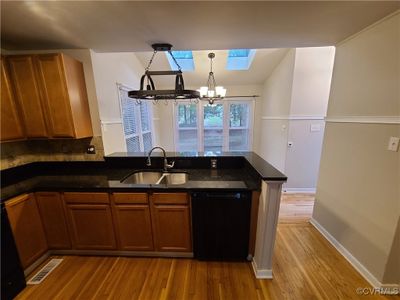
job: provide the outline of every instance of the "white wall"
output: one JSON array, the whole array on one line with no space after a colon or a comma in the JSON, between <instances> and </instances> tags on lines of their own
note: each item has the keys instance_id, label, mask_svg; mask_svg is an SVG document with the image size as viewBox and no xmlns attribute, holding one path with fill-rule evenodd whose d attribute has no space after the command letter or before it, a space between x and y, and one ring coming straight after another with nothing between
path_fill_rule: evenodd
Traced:
<instances>
[{"instance_id":1,"label":"white wall","mask_svg":"<svg viewBox=\"0 0 400 300\"><path fill-rule=\"evenodd\" d=\"M364 275L375 285L382 283L391 284L400 283L400 227L400 153L386 150L390 136L400 136L400 92L399 88L400 68L400 14L397 13L338 45L336 49L336 54L323 148L313 218L357 260L366 268ZM354 116L367 116L371 124ZM393 124L385 123L385 119L392 120Z\"/></svg>"},{"instance_id":2,"label":"white wall","mask_svg":"<svg viewBox=\"0 0 400 300\"><path fill-rule=\"evenodd\" d=\"M315 47L313 48L297 48L296 50L290 111L291 118L289 122L288 141L293 145L287 148L285 167L285 173L288 177L288 181L284 186L285 190L311 191L315 190L317 182L324 130L325 123L323 118L326 114L331 82L335 50L335 47Z\"/></svg>"},{"instance_id":3,"label":"white wall","mask_svg":"<svg viewBox=\"0 0 400 300\"><path fill-rule=\"evenodd\" d=\"M290 110L291 99L295 58L295 50L291 49L285 56L266 81L263 87L261 103L261 124L259 132L259 147L255 149L257 153L281 171L284 172L285 166L287 144L288 124L289 126L288 118Z\"/></svg>"},{"instance_id":4,"label":"white wall","mask_svg":"<svg viewBox=\"0 0 400 300\"><path fill-rule=\"evenodd\" d=\"M334 47L320 47L318 48L309 48L293 49L289 51L265 82L263 93L260 138L260 147L256 150L260 155L288 176L288 181L283 187L288 190L313 190L316 186L324 128L324 120L328 99L333 65ZM293 145L288 148L288 141ZM315 126L319 126L319 130L315 130ZM313 124L314 130L310 131Z\"/></svg>"},{"instance_id":5,"label":"white wall","mask_svg":"<svg viewBox=\"0 0 400 300\"><path fill-rule=\"evenodd\" d=\"M106 155L115 152L123 152L127 150L123 131L117 83L119 83L135 89L139 88L139 82L144 70L141 64L133 53L98 53L91 51L94 76L98 100L100 117L102 126L102 133L105 153Z\"/></svg>"},{"instance_id":6,"label":"white wall","mask_svg":"<svg viewBox=\"0 0 400 300\"><path fill-rule=\"evenodd\" d=\"M325 124L325 120L312 120L307 119L303 120L289 120L288 141L293 146L287 147L285 166L284 174L289 178L283 189L289 191L315 191L318 175L324 130ZM311 131L311 126L320 128L319 131Z\"/></svg>"},{"instance_id":7,"label":"white wall","mask_svg":"<svg viewBox=\"0 0 400 300\"><path fill-rule=\"evenodd\" d=\"M297 48L296 51L295 64L293 77L292 98L290 110L290 114L293 116L324 116L326 115L331 82L334 59L335 47L314 47L312 48Z\"/></svg>"}]
</instances>

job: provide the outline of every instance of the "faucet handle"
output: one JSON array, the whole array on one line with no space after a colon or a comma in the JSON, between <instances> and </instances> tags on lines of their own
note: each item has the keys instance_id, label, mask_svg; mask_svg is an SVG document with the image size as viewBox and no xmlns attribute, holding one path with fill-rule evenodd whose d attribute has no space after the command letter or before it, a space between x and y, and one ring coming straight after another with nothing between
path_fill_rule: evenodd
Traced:
<instances>
[{"instance_id":1,"label":"faucet handle","mask_svg":"<svg viewBox=\"0 0 400 300\"><path fill-rule=\"evenodd\" d=\"M149 156L146 160L146 164L147 166L151 166L151 160Z\"/></svg>"},{"instance_id":2,"label":"faucet handle","mask_svg":"<svg viewBox=\"0 0 400 300\"><path fill-rule=\"evenodd\" d=\"M173 168L175 163L175 161L172 161L171 164L168 164L167 162L166 167L169 168Z\"/></svg>"}]
</instances>

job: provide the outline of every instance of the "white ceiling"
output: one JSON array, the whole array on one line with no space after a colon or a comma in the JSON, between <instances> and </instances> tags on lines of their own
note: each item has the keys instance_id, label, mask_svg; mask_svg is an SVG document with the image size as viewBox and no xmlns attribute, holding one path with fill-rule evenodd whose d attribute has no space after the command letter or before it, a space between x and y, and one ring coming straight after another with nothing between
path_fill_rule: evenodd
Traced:
<instances>
[{"instance_id":1,"label":"white ceiling","mask_svg":"<svg viewBox=\"0 0 400 300\"><path fill-rule=\"evenodd\" d=\"M151 51L150 45L155 42L168 42L174 45L175 50L231 49L236 48L283 48L333 45L399 8L400 2L396 1L263 1L137 1L1 1L1 36L2 48L10 50L77 48L90 48L98 52Z\"/></svg>"},{"instance_id":2,"label":"white ceiling","mask_svg":"<svg viewBox=\"0 0 400 300\"><path fill-rule=\"evenodd\" d=\"M226 70L226 66L228 50L198 51L193 51L193 56L195 67L195 71L184 71L185 87L196 87L205 86L207 82L208 74L210 70L210 61L208 57L208 52L214 52L216 56L213 61L213 69L215 78L218 85L228 86L231 85L251 85L262 84L271 73L277 64L282 60L288 49L257 49L255 56L249 70L234 71ZM164 52L160 52L156 54L150 69L151 70L172 70ZM157 86L170 86L174 84L175 77L171 76L154 76L153 78ZM144 67L146 67L153 52L137 52L136 55Z\"/></svg>"}]
</instances>

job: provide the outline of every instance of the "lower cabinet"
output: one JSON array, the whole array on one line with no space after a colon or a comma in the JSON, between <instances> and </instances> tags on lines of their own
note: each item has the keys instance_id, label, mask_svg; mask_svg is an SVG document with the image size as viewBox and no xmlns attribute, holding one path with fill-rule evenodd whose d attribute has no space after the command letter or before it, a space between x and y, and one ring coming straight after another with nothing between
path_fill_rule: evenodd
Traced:
<instances>
[{"instance_id":1,"label":"lower cabinet","mask_svg":"<svg viewBox=\"0 0 400 300\"><path fill-rule=\"evenodd\" d=\"M191 252L192 248L190 218L190 210L188 196L186 193L155 193L150 196L152 208L152 215L153 233L156 251L181 252Z\"/></svg>"},{"instance_id":2,"label":"lower cabinet","mask_svg":"<svg viewBox=\"0 0 400 300\"><path fill-rule=\"evenodd\" d=\"M112 195L113 205L113 213L115 225L115 229L118 241L118 249L126 251L152 251L154 250L152 229L151 222L150 210L148 201L148 197L146 193L115 193Z\"/></svg>"},{"instance_id":3,"label":"lower cabinet","mask_svg":"<svg viewBox=\"0 0 400 300\"><path fill-rule=\"evenodd\" d=\"M71 234L73 249L90 250L111 250L116 249L116 243L110 205L109 201L108 194L104 193L65 193L64 196L67 212L69 229Z\"/></svg>"},{"instance_id":4,"label":"lower cabinet","mask_svg":"<svg viewBox=\"0 0 400 300\"><path fill-rule=\"evenodd\" d=\"M23 269L27 268L49 249L141 251L166 252L192 252L191 224L189 195L185 193L113 193L110 198L109 193L41 192L33 194L25 194L6 201L5 205Z\"/></svg>"},{"instance_id":5,"label":"lower cabinet","mask_svg":"<svg viewBox=\"0 0 400 300\"><path fill-rule=\"evenodd\" d=\"M65 214L64 204L60 193L56 192L36 192L35 195L45 232L48 245L49 249L70 249L71 245Z\"/></svg>"},{"instance_id":6,"label":"lower cabinet","mask_svg":"<svg viewBox=\"0 0 400 300\"><path fill-rule=\"evenodd\" d=\"M34 194L24 194L7 201L5 205L10 224L14 237L21 263L22 267L25 269L43 255L47 250L47 243L39 211Z\"/></svg>"}]
</instances>

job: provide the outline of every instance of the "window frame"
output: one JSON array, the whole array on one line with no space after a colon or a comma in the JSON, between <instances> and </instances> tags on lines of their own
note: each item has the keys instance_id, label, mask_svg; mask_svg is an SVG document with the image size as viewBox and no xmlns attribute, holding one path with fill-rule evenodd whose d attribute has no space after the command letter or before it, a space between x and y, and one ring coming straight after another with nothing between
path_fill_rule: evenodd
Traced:
<instances>
[{"instance_id":1,"label":"window frame","mask_svg":"<svg viewBox=\"0 0 400 300\"><path fill-rule=\"evenodd\" d=\"M153 108L151 104L143 101L141 103L147 104L148 112L149 116L148 117L149 130L143 131L142 128L141 113L140 108L140 104L136 103L133 98L134 106L135 124L137 132L133 134L125 135L125 127L123 115L123 106L121 92L128 92L135 89L124 84L117 83L117 89L119 101L119 108L123 134L125 142L125 148L128 153L127 139L133 137L138 136L139 140L139 144L140 152L145 152L144 147L143 135L150 132L151 136L152 148L155 143L155 139L153 119Z\"/></svg>"},{"instance_id":2,"label":"window frame","mask_svg":"<svg viewBox=\"0 0 400 300\"><path fill-rule=\"evenodd\" d=\"M216 104L223 104L223 121L222 132L223 130L222 152L238 152L253 151L253 139L254 131L253 133L255 113L254 109L255 105L255 99L248 99L237 97L239 98L231 98L228 100L217 101ZM232 127L229 126L230 114L230 104L249 104L249 119L247 128L241 127L232 128L232 129L247 129L249 133L248 136L248 150L229 150L229 131ZM182 152L179 148L179 138L178 113L179 111L176 105L182 104L196 104L197 108L197 134L198 144L197 151L200 152L204 152L204 107L207 103L199 100L197 104L192 101L179 100L173 107L174 125L174 148L176 152Z\"/></svg>"}]
</instances>

